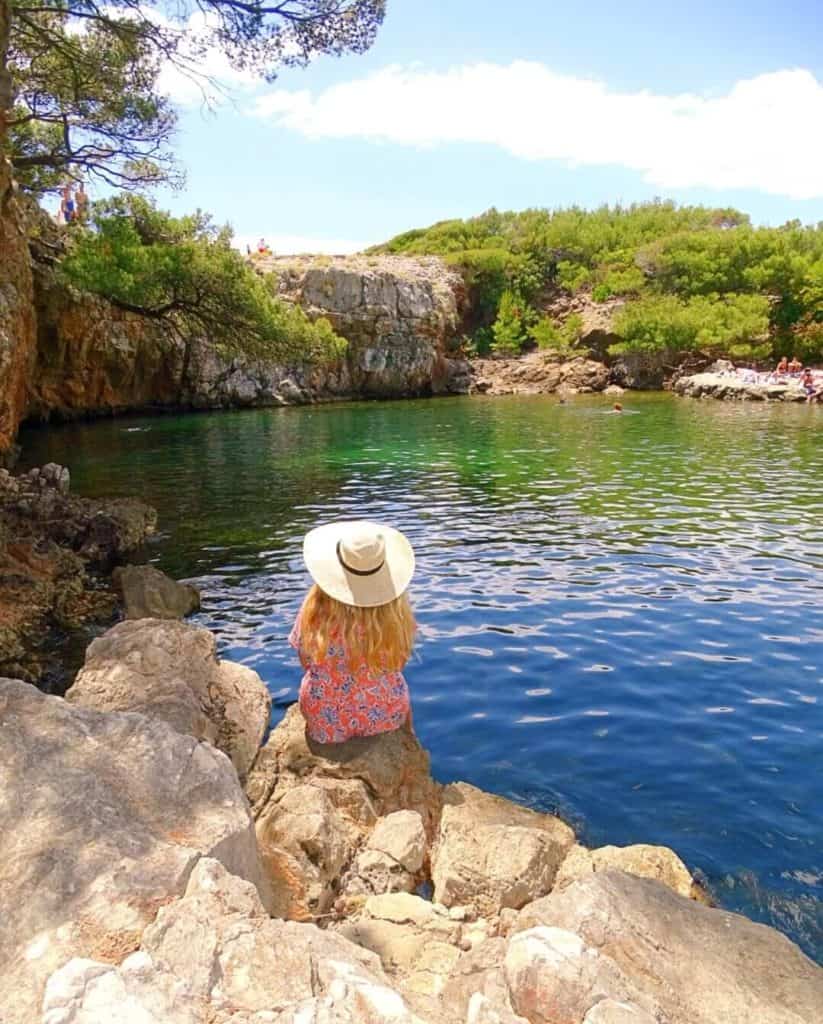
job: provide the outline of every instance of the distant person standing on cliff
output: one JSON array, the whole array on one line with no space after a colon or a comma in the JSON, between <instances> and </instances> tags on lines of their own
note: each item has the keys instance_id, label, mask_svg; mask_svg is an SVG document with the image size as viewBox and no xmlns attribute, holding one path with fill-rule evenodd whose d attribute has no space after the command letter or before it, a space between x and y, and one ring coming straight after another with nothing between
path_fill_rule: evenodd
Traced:
<instances>
[{"instance_id":1,"label":"distant person standing on cliff","mask_svg":"<svg viewBox=\"0 0 823 1024\"><path fill-rule=\"evenodd\" d=\"M77 223L86 224L88 217L88 196L85 191L83 183L81 181L75 192L75 210Z\"/></svg>"},{"instance_id":2,"label":"distant person standing on cliff","mask_svg":"<svg viewBox=\"0 0 823 1024\"><path fill-rule=\"evenodd\" d=\"M415 568L413 549L405 535L388 526L363 521L334 523L313 529L303 540L304 561L314 582L300 609L289 639L306 671L299 692L299 705L305 719L309 739L327 745L411 726L410 696L402 671L412 652L417 625L406 592Z\"/></svg>"},{"instance_id":3,"label":"distant person standing on cliff","mask_svg":"<svg viewBox=\"0 0 823 1024\"><path fill-rule=\"evenodd\" d=\"M60 210L64 223L68 225L74 222L76 212L75 203L72 197L70 185L66 184L63 188Z\"/></svg>"}]
</instances>

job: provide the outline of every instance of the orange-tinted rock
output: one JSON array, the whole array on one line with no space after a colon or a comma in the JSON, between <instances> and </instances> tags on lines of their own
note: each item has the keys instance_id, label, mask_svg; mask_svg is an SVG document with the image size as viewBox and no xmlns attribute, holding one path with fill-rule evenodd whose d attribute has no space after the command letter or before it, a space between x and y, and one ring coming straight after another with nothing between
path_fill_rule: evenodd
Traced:
<instances>
[{"instance_id":1,"label":"orange-tinted rock","mask_svg":"<svg viewBox=\"0 0 823 1024\"><path fill-rule=\"evenodd\" d=\"M9 164L0 156L0 465L11 450L19 423L25 415L27 386L30 378L35 354L35 328L33 302L33 289L28 247L18 199L14 191Z\"/></svg>"}]
</instances>

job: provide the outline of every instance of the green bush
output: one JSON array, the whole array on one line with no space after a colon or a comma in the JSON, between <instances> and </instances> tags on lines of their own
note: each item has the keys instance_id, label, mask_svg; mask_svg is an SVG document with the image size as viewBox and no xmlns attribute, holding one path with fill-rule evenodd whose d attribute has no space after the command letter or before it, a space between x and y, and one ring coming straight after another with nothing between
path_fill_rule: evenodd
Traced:
<instances>
[{"instance_id":1,"label":"green bush","mask_svg":"<svg viewBox=\"0 0 823 1024\"><path fill-rule=\"evenodd\" d=\"M626 305L615 318L615 331L623 340L609 349L614 354L629 352L662 352L677 353L700 352L712 356L727 355L738 358L755 359L762 358L772 350L768 339L769 317L769 300L759 295L715 296L699 296L684 300L671 295L651 297Z\"/></svg>"},{"instance_id":2,"label":"green bush","mask_svg":"<svg viewBox=\"0 0 823 1024\"><path fill-rule=\"evenodd\" d=\"M571 314L560 326L548 316L544 316L529 328L529 335L540 349L552 349L564 354L573 350L579 341L582 331L583 324L582 317L577 314Z\"/></svg>"},{"instance_id":3,"label":"green bush","mask_svg":"<svg viewBox=\"0 0 823 1024\"><path fill-rule=\"evenodd\" d=\"M809 359L820 359L819 337L823 306L823 223L811 228L794 221L779 228L753 228L745 214L727 208L715 209L657 201L629 206L605 206L589 211L576 207L560 210L529 209L518 213L492 210L469 220L450 220L398 236L377 251L439 254L464 268L470 288L477 329L493 328L496 349L510 351L523 346L523 328L511 322L511 312L500 307L507 290L537 309L550 282L572 293L590 289L595 302L625 296L641 313L628 312L621 321L631 333L625 338L627 345L654 348L664 336L680 349L695 345L722 354L750 358L772 347L788 351L794 346ZM543 347L557 344L551 323L543 324L535 313L525 327Z\"/></svg>"},{"instance_id":4,"label":"green bush","mask_svg":"<svg viewBox=\"0 0 823 1024\"><path fill-rule=\"evenodd\" d=\"M494 352L506 355L514 355L520 352L530 339L529 331L535 319L535 314L522 297L510 289L506 289L501 296L497 317L492 326L493 341L491 347Z\"/></svg>"}]
</instances>

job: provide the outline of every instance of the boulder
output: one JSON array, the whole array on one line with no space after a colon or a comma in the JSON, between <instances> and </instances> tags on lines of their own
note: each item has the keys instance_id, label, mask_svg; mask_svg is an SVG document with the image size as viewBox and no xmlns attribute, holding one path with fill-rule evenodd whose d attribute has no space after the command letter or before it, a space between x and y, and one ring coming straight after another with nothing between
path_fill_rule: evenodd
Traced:
<instances>
[{"instance_id":1,"label":"boulder","mask_svg":"<svg viewBox=\"0 0 823 1024\"><path fill-rule=\"evenodd\" d=\"M558 868L574 842L573 830L557 817L529 810L502 798L485 793L465 783L457 783L445 787L440 828L432 855L432 875L435 899L447 906L471 903L481 914L491 915L506 907L519 908L551 890Z\"/></svg>"},{"instance_id":2,"label":"boulder","mask_svg":"<svg viewBox=\"0 0 823 1024\"><path fill-rule=\"evenodd\" d=\"M348 942L341 936L312 926L269 919L253 887L230 874L215 860L202 859L193 871L183 898L161 908L154 923L144 931L140 949L118 966L87 960L74 959L49 979L44 1001L42 1024L207 1024L297 1024L301 1022L352 1024L413 1024L414 1018L400 995L389 987L376 956Z\"/></svg>"},{"instance_id":3,"label":"boulder","mask_svg":"<svg viewBox=\"0 0 823 1024\"><path fill-rule=\"evenodd\" d=\"M378 955L385 970L398 981L402 981L405 990L411 993L436 996L441 992L446 979L461 955L458 944L461 930L460 924L452 921L443 912L439 913L432 904L415 895L403 892L369 897L361 915L338 926L340 933L352 941Z\"/></svg>"},{"instance_id":4,"label":"boulder","mask_svg":"<svg viewBox=\"0 0 823 1024\"><path fill-rule=\"evenodd\" d=\"M609 381L609 370L604 363L581 356L567 357L562 353L551 350L538 350L519 357L475 359L472 364L473 375L469 379L469 392L495 395L516 394L533 395L555 393L573 394L579 392L603 391Z\"/></svg>"},{"instance_id":5,"label":"boulder","mask_svg":"<svg viewBox=\"0 0 823 1024\"><path fill-rule=\"evenodd\" d=\"M33 1024L48 976L75 956L117 964L138 947L143 930L161 906L184 892L191 872L202 857L214 858L264 892L252 821L234 769L222 753L170 728L166 723L135 714L107 714L75 706L16 680L0 680L0 905L6 908L0 939L0 1017L4 1024Z\"/></svg>"},{"instance_id":6,"label":"boulder","mask_svg":"<svg viewBox=\"0 0 823 1024\"><path fill-rule=\"evenodd\" d=\"M591 850L577 844L573 847L559 868L555 881L555 887L559 888L596 871L616 869L641 877L654 879L661 882L683 897L695 896L696 885L690 873L678 856L670 848L641 844L624 847L607 846Z\"/></svg>"},{"instance_id":7,"label":"boulder","mask_svg":"<svg viewBox=\"0 0 823 1024\"><path fill-rule=\"evenodd\" d=\"M671 376L681 357L678 353L668 350L661 351L632 351L621 354L614 362L611 368L611 376L613 381L625 387L638 390L657 390L663 387L667 378Z\"/></svg>"},{"instance_id":8,"label":"boulder","mask_svg":"<svg viewBox=\"0 0 823 1024\"><path fill-rule=\"evenodd\" d=\"M125 619L155 618L160 619L182 619L200 609L200 593L194 586L176 581L153 566L145 565L130 565L116 568L112 578L123 599Z\"/></svg>"},{"instance_id":9,"label":"boulder","mask_svg":"<svg viewBox=\"0 0 823 1024\"><path fill-rule=\"evenodd\" d=\"M423 880L421 872L427 853L426 836L421 816L417 811L395 811L379 820L342 882L341 889L346 895L365 894L376 894L401 891L412 892L418 883Z\"/></svg>"},{"instance_id":10,"label":"boulder","mask_svg":"<svg viewBox=\"0 0 823 1024\"><path fill-rule=\"evenodd\" d=\"M118 624L89 645L85 663L65 697L70 703L103 711L136 711L168 723L179 732L211 743L230 757L241 779L246 776L258 751L268 724L271 698L256 672L241 665L217 659L215 638L209 631L171 620L141 619Z\"/></svg>"},{"instance_id":11,"label":"boulder","mask_svg":"<svg viewBox=\"0 0 823 1024\"><path fill-rule=\"evenodd\" d=\"M441 997L442 1006L457 1022L469 1021L473 1012L483 1024L498 1024L493 1015L498 1017L500 1024L518 1024L525 1019L514 1013L503 967L508 943L504 938L493 937L461 955L444 984Z\"/></svg>"},{"instance_id":12,"label":"boulder","mask_svg":"<svg viewBox=\"0 0 823 1024\"><path fill-rule=\"evenodd\" d=\"M658 1024L659 1018L629 1003L607 999L598 1003L588 1012L583 1020L583 1024Z\"/></svg>"},{"instance_id":13,"label":"boulder","mask_svg":"<svg viewBox=\"0 0 823 1024\"><path fill-rule=\"evenodd\" d=\"M670 1024L810 1024L819 1020L823 1001L823 972L781 933L737 915L705 906L677 895L659 882L612 870L595 872L522 909L517 927L525 930L540 926L563 929L577 934L588 946L608 956L659 1008L659 1015ZM632 997L626 1001L640 1006Z\"/></svg>"},{"instance_id":14,"label":"boulder","mask_svg":"<svg viewBox=\"0 0 823 1024\"><path fill-rule=\"evenodd\" d=\"M578 935L560 928L538 927L517 934L510 940L504 963L504 970L512 1007L532 1024L580 1024L590 1009L605 999L628 997L634 988L613 960L588 947Z\"/></svg>"},{"instance_id":15,"label":"boulder","mask_svg":"<svg viewBox=\"0 0 823 1024\"><path fill-rule=\"evenodd\" d=\"M287 915L303 920L327 908L340 888L341 879L370 835L377 819L404 809L417 812L428 840L433 835L440 810L440 788L430 777L428 755L412 732L404 729L334 745L318 745L307 738L304 720L298 706L293 704L261 750L245 786L257 824L257 834L264 866L281 898L280 904ZM319 843L311 835L318 822L298 821L301 806L333 824L334 839ZM330 823L320 830L329 837L333 829ZM291 791L300 789L298 794L289 798Z\"/></svg>"},{"instance_id":16,"label":"boulder","mask_svg":"<svg viewBox=\"0 0 823 1024\"><path fill-rule=\"evenodd\" d=\"M304 784L287 790L279 801L268 806L256 823L264 866L273 867L272 880L278 899L278 912L281 916L300 919L323 913L330 907L335 891L335 883L358 841L359 835L338 812L327 792L320 787Z\"/></svg>"}]
</instances>

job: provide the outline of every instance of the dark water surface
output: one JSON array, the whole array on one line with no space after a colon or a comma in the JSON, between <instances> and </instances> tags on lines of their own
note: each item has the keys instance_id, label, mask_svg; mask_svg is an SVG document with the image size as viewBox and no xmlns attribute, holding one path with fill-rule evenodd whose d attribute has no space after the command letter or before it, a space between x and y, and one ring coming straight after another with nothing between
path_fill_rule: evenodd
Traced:
<instances>
[{"instance_id":1,"label":"dark water surface","mask_svg":"<svg viewBox=\"0 0 823 1024\"><path fill-rule=\"evenodd\" d=\"M201 622L218 632L223 652L256 668L274 694L276 718L295 697L301 673L284 640L307 584L300 556L301 535L317 523L341 517L383 518L409 533L419 557L413 595L422 630L418 651L407 670L420 738L432 750L434 774L442 780L461 778L542 809L560 809L589 844L647 842L669 845L705 877L718 901L782 929L823 961L823 415L815 408L692 402L655 395L629 397L634 414L609 415L605 398L578 398L565 406L546 398L465 399L320 407L102 422L27 432L23 439L28 464L51 460L70 465L75 491L89 496L137 495L158 507L163 532L149 556L171 575L194 580L205 592Z\"/></svg>"}]
</instances>

